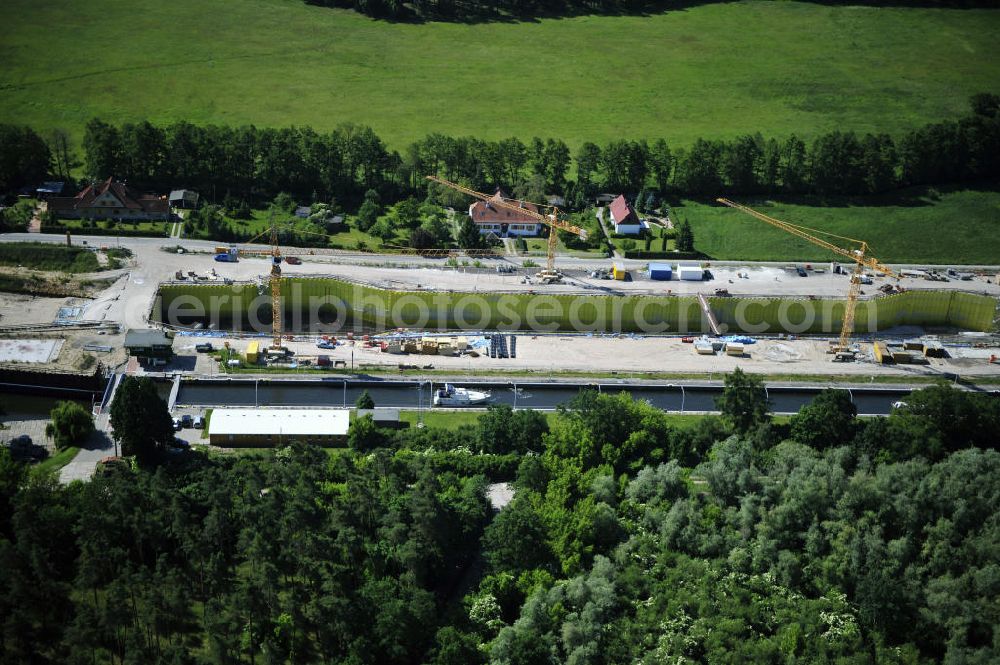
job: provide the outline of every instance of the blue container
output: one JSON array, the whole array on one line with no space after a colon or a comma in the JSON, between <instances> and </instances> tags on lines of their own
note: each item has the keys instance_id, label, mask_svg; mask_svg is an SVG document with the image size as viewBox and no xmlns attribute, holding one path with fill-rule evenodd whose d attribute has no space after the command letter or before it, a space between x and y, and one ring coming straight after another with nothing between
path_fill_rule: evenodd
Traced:
<instances>
[{"instance_id":1,"label":"blue container","mask_svg":"<svg viewBox=\"0 0 1000 665\"><path fill-rule=\"evenodd\" d=\"M670 264L664 263L649 263L649 277L653 280L670 281L672 278L672 268Z\"/></svg>"}]
</instances>

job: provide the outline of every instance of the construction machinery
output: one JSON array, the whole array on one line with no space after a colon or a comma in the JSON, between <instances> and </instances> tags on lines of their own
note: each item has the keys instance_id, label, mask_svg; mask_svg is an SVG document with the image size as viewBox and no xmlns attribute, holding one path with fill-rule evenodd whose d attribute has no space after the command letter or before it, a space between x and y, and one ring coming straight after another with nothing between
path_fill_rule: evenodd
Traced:
<instances>
[{"instance_id":1,"label":"construction machinery","mask_svg":"<svg viewBox=\"0 0 1000 665\"><path fill-rule=\"evenodd\" d=\"M266 229L249 240L246 244L251 244L264 235L268 233L270 246L267 250L244 248L237 248L238 257L255 256L271 256L270 283L272 310L272 343L269 349L274 352L282 352L287 351L282 344L282 323L281 278L282 274L281 265L282 257L278 237L279 228L272 212Z\"/></svg>"},{"instance_id":2,"label":"construction machinery","mask_svg":"<svg viewBox=\"0 0 1000 665\"><path fill-rule=\"evenodd\" d=\"M559 209L554 206L532 203L538 210L547 209L551 211L546 214L529 209L524 205L528 202L504 199L497 195L491 196L453 182L429 174L426 179L456 190L483 201L509 209L542 223L549 228L545 269L535 275L543 283L549 284L559 282L563 276L555 268L555 252L557 244L557 231L565 231L573 234L583 239L587 239L587 231L571 223L559 218Z\"/></svg>"},{"instance_id":3,"label":"construction machinery","mask_svg":"<svg viewBox=\"0 0 1000 665\"><path fill-rule=\"evenodd\" d=\"M865 269L871 270L875 273L897 279L902 278L899 274L875 258L867 255L869 247L865 241L846 237L778 220L748 207L724 198L716 198L719 203L743 212L782 230L826 249L853 262L854 269L850 276L850 281L838 345L830 349L835 355L835 360L848 360L854 358L850 346L851 337L853 333L856 309L862 285L866 280ZM820 235L853 244L853 247L846 248L820 237Z\"/></svg>"}]
</instances>

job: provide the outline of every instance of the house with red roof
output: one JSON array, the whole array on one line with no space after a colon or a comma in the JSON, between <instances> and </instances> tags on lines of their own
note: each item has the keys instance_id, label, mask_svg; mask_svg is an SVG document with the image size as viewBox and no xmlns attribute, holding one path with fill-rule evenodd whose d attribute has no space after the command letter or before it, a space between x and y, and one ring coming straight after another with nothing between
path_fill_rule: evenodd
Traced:
<instances>
[{"instance_id":1,"label":"house with red roof","mask_svg":"<svg viewBox=\"0 0 1000 665\"><path fill-rule=\"evenodd\" d=\"M61 218L136 220L168 220L170 213L167 197L136 192L125 184L109 177L106 181L89 185L74 197L54 197L49 200L48 209Z\"/></svg>"},{"instance_id":2,"label":"house with red roof","mask_svg":"<svg viewBox=\"0 0 1000 665\"><path fill-rule=\"evenodd\" d=\"M469 208L469 216L476 225L480 234L486 235L491 233L501 237L526 236L536 236L540 234L543 224L528 213L538 214L538 208L533 203L508 199L499 188L494 196L487 200L475 201ZM512 205L516 205L520 210L515 210L503 205L497 205L498 201Z\"/></svg>"},{"instance_id":3,"label":"house with red roof","mask_svg":"<svg viewBox=\"0 0 1000 665\"><path fill-rule=\"evenodd\" d=\"M633 235L637 236L642 235L643 231L648 228L648 224L645 220L641 220L630 204L626 201L624 195L620 195L610 203L608 208L612 224L614 228L612 233L620 235Z\"/></svg>"}]
</instances>

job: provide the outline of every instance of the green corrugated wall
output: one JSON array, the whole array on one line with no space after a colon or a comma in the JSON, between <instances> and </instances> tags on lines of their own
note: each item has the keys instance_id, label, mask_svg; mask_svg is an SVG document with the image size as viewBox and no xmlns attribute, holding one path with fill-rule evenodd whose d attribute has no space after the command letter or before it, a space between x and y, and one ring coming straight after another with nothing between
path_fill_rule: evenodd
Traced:
<instances>
[{"instance_id":1,"label":"green corrugated wall","mask_svg":"<svg viewBox=\"0 0 1000 665\"><path fill-rule=\"evenodd\" d=\"M287 316L302 315L308 308L339 312L338 320L353 322L360 317L366 326L489 329L530 329L527 320L554 330L593 330L597 332L707 332L696 296L580 296L537 294L508 294L461 292L408 292L385 290L332 279L289 278L282 282L283 304ZM998 304L994 297L950 291L912 291L860 302L856 314L856 331L867 332L903 325L954 327L987 332L993 328ZM837 333L843 314L843 299L713 298L708 300L720 324L724 324L729 332L762 333L768 332ZM167 284L160 287L160 299L154 315L163 321L171 308L178 312L191 305L227 318L269 308L269 292L250 285Z\"/></svg>"}]
</instances>

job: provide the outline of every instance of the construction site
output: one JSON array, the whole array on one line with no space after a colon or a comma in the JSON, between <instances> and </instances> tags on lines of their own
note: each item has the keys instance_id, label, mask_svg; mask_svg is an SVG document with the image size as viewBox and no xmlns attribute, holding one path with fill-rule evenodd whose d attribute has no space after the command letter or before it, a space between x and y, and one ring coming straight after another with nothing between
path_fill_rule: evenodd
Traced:
<instances>
[{"instance_id":1,"label":"construction site","mask_svg":"<svg viewBox=\"0 0 1000 665\"><path fill-rule=\"evenodd\" d=\"M161 239L125 239L132 256L127 266L107 273L108 286L87 299L0 295L0 310L19 322L0 331L13 350L24 343L41 350L25 355L10 350L0 363L66 371L126 367L131 371L194 373L296 371L409 371L640 374L713 374L738 366L761 373L818 375L834 371L843 375L1000 374L998 329L1000 290L995 267L888 266L869 254L865 241L834 236L772 218L728 200L718 201L828 251L831 261L820 265L693 261L596 260L555 255L556 233L586 234L550 205L526 214L519 202L502 200L435 178L437 182L496 206L516 208L550 229L545 266L538 270L528 261L486 250L394 251L363 253L279 246L276 223L251 242L234 246L187 239L166 247ZM170 351L151 357L146 350L126 349L125 332L154 328L173 332Z\"/></svg>"}]
</instances>

